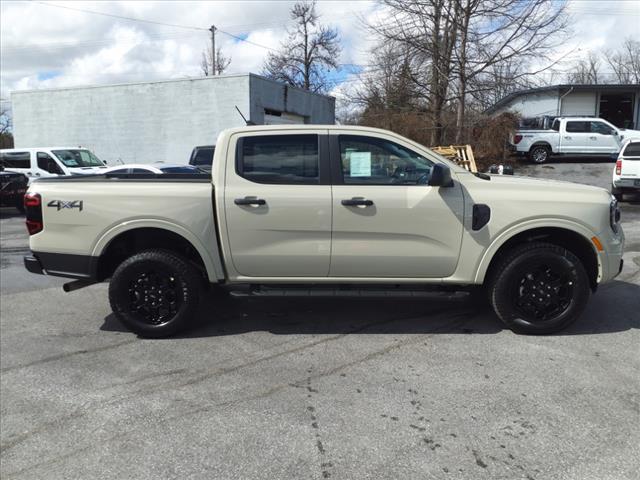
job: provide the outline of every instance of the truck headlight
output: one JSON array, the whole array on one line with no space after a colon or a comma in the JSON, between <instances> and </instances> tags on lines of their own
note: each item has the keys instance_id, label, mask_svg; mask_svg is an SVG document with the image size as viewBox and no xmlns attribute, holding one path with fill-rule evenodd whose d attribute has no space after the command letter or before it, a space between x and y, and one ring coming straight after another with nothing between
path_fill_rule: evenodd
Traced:
<instances>
[{"instance_id":1,"label":"truck headlight","mask_svg":"<svg viewBox=\"0 0 640 480\"><path fill-rule=\"evenodd\" d=\"M611 195L610 210L610 225L612 229L617 234L619 230L619 224L621 217L621 213L619 208L617 199Z\"/></svg>"}]
</instances>

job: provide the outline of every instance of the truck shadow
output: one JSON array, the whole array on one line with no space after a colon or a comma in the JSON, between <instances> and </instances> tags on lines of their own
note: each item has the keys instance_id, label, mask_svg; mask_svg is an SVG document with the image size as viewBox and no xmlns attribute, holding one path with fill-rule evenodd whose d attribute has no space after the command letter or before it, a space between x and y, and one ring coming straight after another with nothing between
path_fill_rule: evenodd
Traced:
<instances>
[{"instance_id":1,"label":"truck shadow","mask_svg":"<svg viewBox=\"0 0 640 480\"><path fill-rule=\"evenodd\" d=\"M465 293L453 294L436 294L419 297L273 297L217 298L207 299L193 327L176 338L192 338L225 336L262 331L277 335L366 334L495 334L507 329L488 306L480 307L469 299ZM554 335L587 335L620 332L640 327L640 320L635 302L640 295L640 286L625 282L615 281L603 287L590 301L585 312L577 322L566 330ZM107 331L127 331L113 315L108 315L101 329Z\"/></svg>"}]
</instances>

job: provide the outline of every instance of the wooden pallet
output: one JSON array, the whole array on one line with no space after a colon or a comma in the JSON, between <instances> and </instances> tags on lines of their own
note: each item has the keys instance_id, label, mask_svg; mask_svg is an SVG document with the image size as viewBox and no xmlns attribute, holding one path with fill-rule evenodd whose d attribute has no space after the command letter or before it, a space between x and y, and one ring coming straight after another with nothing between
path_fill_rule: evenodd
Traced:
<instances>
[{"instance_id":1,"label":"wooden pallet","mask_svg":"<svg viewBox=\"0 0 640 480\"><path fill-rule=\"evenodd\" d=\"M431 150L454 162L460 166L472 172L477 172L477 168L471 145L451 145L449 146L439 146L431 147Z\"/></svg>"}]
</instances>

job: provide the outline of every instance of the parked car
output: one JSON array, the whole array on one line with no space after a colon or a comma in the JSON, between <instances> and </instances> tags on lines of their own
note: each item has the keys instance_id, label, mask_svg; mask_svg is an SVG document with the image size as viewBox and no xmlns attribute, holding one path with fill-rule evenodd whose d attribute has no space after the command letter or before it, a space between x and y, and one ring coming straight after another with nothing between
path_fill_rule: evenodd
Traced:
<instances>
[{"instance_id":1,"label":"parked car","mask_svg":"<svg viewBox=\"0 0 640 480\"><path fill-rule=\"evenodd\" d=\"M542 130L523 129L515 132L511 139L511 150L520 155L525 156L533 163L544 163L553 155L595 156L608 157L619 152L623 141L632 138L640 139L640 131L620 129L603 119L590 117L556 117L551 124L551 128Z\"/></svg>"},{"instance_id":2,"label":"parked car","mask_svg":"<svg viewBox=\"0 0 640 480\"><path fill-rule=\"evenodd\" d=\"M198 146L193 149L189 162L190 165L196 166L206 171L211 171L215 150L215 146L211 145L206 146Z\"/></svg>"},{"instance_id":3,"label":"parked car","mask_svg":"<svg viewBox=\"0 0 640 480\"><path fill-rule=\"evenodd\" d=\"M616 161L616 164L613 170L612 189L612 193L616 199L622 200L624 193L640 193L640 140L627 140L624 145Z\"/></svg>"},{"instance_id":4,"label":"parked car","mask_svg":"<svg viewBox=\"0 0 640 480\"><path fill-rule=\"evenodd\" d=\"M105 174L194 174L205 173L200 168L189 165L156 163L154 164L136 164L122 165L110 167L99 173Z\"/></svg>"},{"instance_id":5,"label":"parked car","mask_svg":"<svg viewBox=\"0 0 640 480\"><path fill-rule=\"evenodd\" d=\"M88 149L77 147L41 147L39 148L24 148L4 149L0 150L0 163L5 169L21 173L32 179L69 175L88 174L98 173L106 168L106 164Z\"/></svg>"},{"instance_id":6,"label":"parked car","mask_svg":"<svg viewBox=\"0 0 640 480\"><path fill-rule=\"evenodd\" d=\"M23 200L28 187L28 178L24 175L20 173L4 170L4 166L0 165L0 206L5 207L16 207L21 212L25 212Z\"/></svg>"},{"instance_id":7,"label":"parked car","mask_svg":"<svg viewBox=\"0 0 640 480\"><path fill-rule=\"evenodd\" d=\"M533 334L560 331L578 318L586 306L591 292L621 272L624 239L617 202L606 189L572 183L470 172L414 142L391 132L367 127L302 125L231 128L219 134L211 178L202 174L177 179L170 175L139 179L93 176L45 179L33 183L25 197L31 254L24 258L28 271L79 279L65 285L68 291L110 278L109 299L115 316L136 333L151 337L169 336L186 327L196 312L205 285L230 289L248 287L253 291L275 286L288 294L341 286L340 293L361 287L465 290L484 291L499 318L514 331Z\"/></svg>"}]
</instances>

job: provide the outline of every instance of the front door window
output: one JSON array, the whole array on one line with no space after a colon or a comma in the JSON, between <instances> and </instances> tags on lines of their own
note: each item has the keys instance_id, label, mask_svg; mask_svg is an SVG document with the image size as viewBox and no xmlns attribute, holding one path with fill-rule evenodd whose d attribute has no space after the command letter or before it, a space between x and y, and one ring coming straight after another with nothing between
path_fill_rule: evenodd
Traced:
<instances>
[{"instance_id":1,"label":"front door window","mask_svg":"<svg viewBox=\"0 0 640 480\"><path fill-rule=\"evenodd\" d=\"M343 180L345 184L378 185L410 185L427 184L433 162L414 152L396 143L380 138L350 135L341 135L339 140Z\"/></svg>"}]
</instances>

